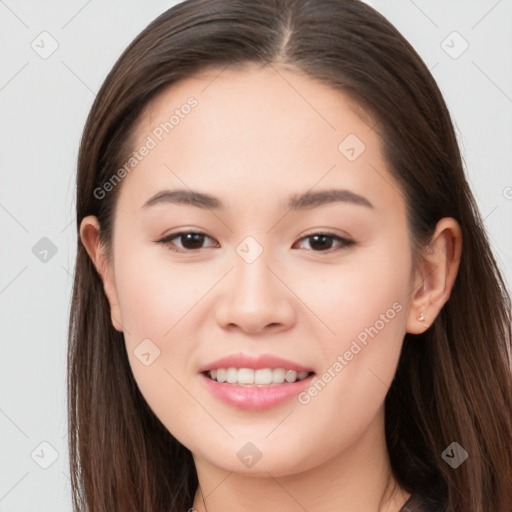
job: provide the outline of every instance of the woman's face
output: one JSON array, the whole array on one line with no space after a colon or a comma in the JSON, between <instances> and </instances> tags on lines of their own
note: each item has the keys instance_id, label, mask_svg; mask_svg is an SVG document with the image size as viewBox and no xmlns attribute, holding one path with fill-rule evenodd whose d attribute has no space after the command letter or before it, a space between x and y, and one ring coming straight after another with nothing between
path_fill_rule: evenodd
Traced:
<instances>
[{"instance_id":1,"label":"woman's face","mask_svg":"<svg viewBox=\"0 0 512 512\"><path fill-rule=\"evenodd\" d=\"M129 359L135 379L150 407L170 432L200 460L225 470L243 473L283 475L308 470L336 457L383 443L384 399L394 376L408 320L413 282L412 262L404 199L384 160L376 132L356 114L343 94L291 71L250 66L242 70L210 71L170 87L149 106L137 129L134 160L127 162L121 188L115 213L111 266L107 286L115 325L123 330ZM213 375L231 382L214 382L204 370L217 370ZM179 236L184 230L200 234Z\"/></svg>"}]
</instances>

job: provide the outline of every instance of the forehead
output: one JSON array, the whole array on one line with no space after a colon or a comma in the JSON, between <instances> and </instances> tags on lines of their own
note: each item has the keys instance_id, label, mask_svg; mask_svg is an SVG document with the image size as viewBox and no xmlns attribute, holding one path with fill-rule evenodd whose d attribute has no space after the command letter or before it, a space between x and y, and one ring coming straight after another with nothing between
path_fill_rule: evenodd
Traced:
<instances>
[{"instance_id":1,"label":"forehead","mask_svg":"<svg viewBox=\"0 0 512 512\"><path fill-rule=\"evenodd\" d=\"M134 151L151 141L151 149L127 177L137 191L139 197L131 196L140 206L142 194L146 197L163 185L206 189L217 195L225 196L236 190L243 190L248 199L258 200L260 194L289 196L291 191L296 192L315 187L328 187L341 184L378 195L382 199L393 199L399 188L387 170L381 151L381 143L368 118L361 116L361 110L341 92L293 70L282 68L248 65L237 69L230 68L205 70L170 86L148 104L136 128Z\"/></svg>"},{"instance_id":2,"label":"forehead","mask_svg":"<svg viewBox=\"0 0 512 512\"><path fill-rule=\"evenodd\" d=\"M210 137L215 137L214 128L222 128L224 133L231 128L232 132L252 134L262 140L265 133L273 133L287 127L286 133L280 133L282 139L288 133L294 135L310 135L313 141L316 135L338 135L345 127L344 121L358 122L361 134L367 131L373 123L368 117L362 118L363 111L343 93L305 75L302 71L291 68L271 66L262 67L255 64L245 64L237 67L215 68L203 70L170 86L154 98L147 106L136 131L139 140L161 122L169 121L174 111L177 115L191 97L195 99L198 107L193 109L197 123L196 128L207 130ZM344 114L342 119L338 118L340 113ZM202 120L207 126L199 125ZM174 131L173 136L177 133L183 129ZM196 130L197 136L202 134ZM263 127L267 128L258 132Z\"/></svg>"}]
</instances>

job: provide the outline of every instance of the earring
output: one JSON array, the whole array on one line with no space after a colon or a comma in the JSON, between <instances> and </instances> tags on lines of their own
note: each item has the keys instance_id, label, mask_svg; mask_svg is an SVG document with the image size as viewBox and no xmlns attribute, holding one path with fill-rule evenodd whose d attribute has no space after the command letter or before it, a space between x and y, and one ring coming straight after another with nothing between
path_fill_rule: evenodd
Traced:
<instances>
[{"instance_id":1,"label":"earring","mask_svg":"<svg viewBox=\"0 0 512 512\"><path fill-rule=\"evenodd\" d=\"M421 322L425 321L425 317L422 311L418 316L417 319Z\"/></svg>"}]
</instances>

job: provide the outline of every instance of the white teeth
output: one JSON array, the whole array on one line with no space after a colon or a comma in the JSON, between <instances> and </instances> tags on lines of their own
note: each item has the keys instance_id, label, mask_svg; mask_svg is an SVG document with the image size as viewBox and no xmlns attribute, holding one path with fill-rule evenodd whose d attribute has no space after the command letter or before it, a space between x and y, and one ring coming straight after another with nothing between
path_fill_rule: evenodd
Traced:
<instances>
[{"instance_id":1,"label":"white teeth","mask_svg":"<svg viewBox=\"0 0 512 512\"><path fill-rule=\"evenodd\" d=\"M265 369L257 369L254 373L254 383L257 385L267 385L272 383L273 379L273 373L272 369L267 368Z\"/></svg>"},{"instance_id":2,"label":"white teeth","mask_svg":"<svg viewBox=\"0 0 512 512\"><path fill-rule=\"evenodd\" d=\"M286 381L290 383L295 381L297 377L297 372L293 370L288 370L285 375L285 377Z\"/></svg>"},{"instance_id":3,"label":"white teeth","mask_svg":"<svg viewBox=\"0 0 512 512\"><path fill-rule=\"evenodd\" d=\"M237 382L240 384L254 384L255 378L255 374L254 370L246 368L242 368L238 370L238 375Z\"/></svg>"},{"instance_id":4,"label":"white teeth","mask_svg":"<svg viewBox=\"0 0 512 512\"><path fill-rule=\"evenodd\" d=\"M274 383L282 384L284 382L285 378L285 370L282 368L277 368L273 370L273 377L272 379Z\"/></svg>"},{"instance_id":5,"label":"white teeth","mask_svg":"<svg viewBox=\"0 0 512 512\"><path fill-rule=\"evenodd\" d=\"M284 382L291 383L305 379L309 375L308 372L298 372L294 370L288 370L281 368L267 368L254 370L249 368L242 368L238 369L233 367L228 368L220 368L209 371L208 374L212 380L222 383L226 382L230 384L236 384L246 386L263 386L283 384Z\"/></svg>"},{"instance_id":6,"label":"white teeth","mask_svg":"<svg viewBox=\"0 0 512 512\"><path fill-rule=\"evenodd\" d=\"M238 380L238 372L236 368L228 368L226 374L226 380L227 382L232 384L237 382Z\"/></svg>"}]
</instances>

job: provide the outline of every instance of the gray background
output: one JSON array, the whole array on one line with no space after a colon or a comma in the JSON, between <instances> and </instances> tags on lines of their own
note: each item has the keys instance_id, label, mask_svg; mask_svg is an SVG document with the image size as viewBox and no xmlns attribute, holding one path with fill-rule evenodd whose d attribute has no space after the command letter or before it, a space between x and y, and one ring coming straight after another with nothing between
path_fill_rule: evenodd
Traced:
<instances>
[{"instance_id":1,"label":"gray background","mask_svg":"<svg viewBox=\"0 0 512 512\"><path fill-rule=\"evenodd\" d=\"M121 51L151 20L176 2L159 0L123 2L117 0L34 1L0 0L0 113L0 226L3 241L0 256L0 322L1 336L0 383L0 512L71 511L67 445L66 399L65 386L68 313L76 243L74 209L74 176L79 142L85 119L96 92ZM499 263L510 287L512 272L512 0L435 1L423 0L377 0L369 1L399 29L420 53L438 82L454 118L469 177ZM57 44L57 49L50 55L45 55Z\"/></svg>"}]
</instances>

